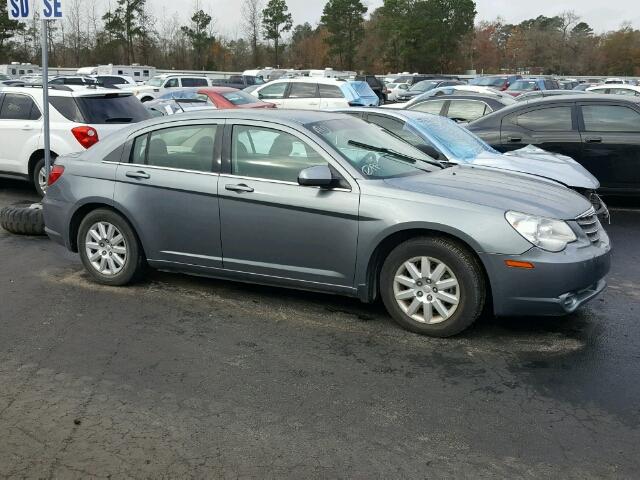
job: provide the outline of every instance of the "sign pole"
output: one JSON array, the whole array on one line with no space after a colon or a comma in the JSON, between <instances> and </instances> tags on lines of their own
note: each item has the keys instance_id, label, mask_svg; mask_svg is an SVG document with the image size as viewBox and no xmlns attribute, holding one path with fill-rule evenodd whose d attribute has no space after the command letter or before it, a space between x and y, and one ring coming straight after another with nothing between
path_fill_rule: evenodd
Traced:
<instances>
[{"instance_id":1,"label":"sign pole","mask_svg":"<svg viewBox=\"0 0 640 480\"><path fill-rule=\"evenodd\" d=\"M44 149L45 171L46 178L48 179L51 167L50 154L50 136L49 113L48 84L48 23L46 19L42 19L41 38L42 62L42 79L43 101L44 141Z\"/></svg>"}]
</instances>

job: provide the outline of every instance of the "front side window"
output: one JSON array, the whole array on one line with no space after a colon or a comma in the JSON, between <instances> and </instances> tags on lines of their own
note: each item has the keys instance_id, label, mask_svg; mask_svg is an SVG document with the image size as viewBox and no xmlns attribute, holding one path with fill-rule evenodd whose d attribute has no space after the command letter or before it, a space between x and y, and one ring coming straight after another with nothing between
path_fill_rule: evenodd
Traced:
<instances>
[{"instance_id":1,"label":"front side window","mask_svg":"<svg viewBox=\"0 0 640 480\"><path fill-rule=\"evenodd\" d=\"M327 164L323 157L316 152L312 147L295 136L285 132L267 128L237 125L233 127L232 144L232 174L240 176L297 183L298 176L301 170L314 166Z\"/></svg>"},{"instance_id":2,"label":"front side window","mask_svg":"<svg viewBox=\"0 0 640 480\"><path fill-rule=\"evenodd\" d=\"M531 91L535 90L539 88L537 82L533 80L518 80L509 86L508 90L523 91Z\"/></svg>"},{"instance_id":3,"label":"front side window","mask_svg":"<svg viewBox=\"0 0 640 480\"><path fill-rule=\"evenodd\" d=\"M256 103L256 98L249 94L245 92L241 91L234 91L230 92L225 92L221 94L224 98L236 106Z\"/></svg>"},{"instance_id":4,"label":"front side window","mask_svg":"<svg viewBox=\"0 0 640 480\"><path fill-rule=\"evenodd\" d=\"M166 82L164 87L167 88L174 88L179 86L178 84L178 80L177 78L174 78L170 79Z\"/></svg>"},{"instance_id":5,"label":"front side window","mask_svg":"<svg viewBox=\"0 0 640 480\"><path fill-rule=\"evenodd\" d=\"M217 127L216 125L193 125L161 129L136 138L134 142L131 154L131 163L154 166L190 170L204 172L212 172L214 164L213 158Z\"/></svg>"},{"instance_id":6,"label":"front side window","mask_svg":"<svg viewBox=\"0 0 640 480\"><path fill-rule=\"evenodd\" d=\"M431 163L433 159L402 140L390 134L383 131L378 127L354 118L348 117L309 123L304 126L311 131L322 138L329 144L353 167L362 173L365 178L372 179L381 179L413 175L440 169Z\"/></svg>"},{"instance_id":7,"label":"front side window","mask_svg":"<svg viewBox=\"0 0 640 480\"><path fill-rule=\"evenodd\" d=\"M477 119L485 115L491 111L484 102L469 100L451 100L449 106L447 117L453 119L457 119L469 122Z\"/></svg>"},{"instance_id":8,"label":"front side window","mask_svg":"<svg viewBox=\"0 0 640 480\"><path fill-rule=\"evenodd\" d=\"M564 106L560 107L553 107L531 111L517 116L517 125L533 131L570 131L573 129L572 124L572 108L569 106Z\"/></svg>"},{"instance_id":9,"label":"front side window","mask_svg":"<svg viewBox=\"0 0 640 480\"><path fill-rule=\"evenodd\" d=\"M288 83L282 82L281 83L277 83L269 85L263 88L259 92L259 98L264 99L283 99Z\"/></svg>"},{"instance_id":10,"label":"front side window","mask_svg":"<svg viewBox=\"0 0 640 480\"><path fill-rule=\"evenodd\" d=\"M298 98L318 98L317 84L312 83L293 82L288 97L289 98L297 99Z\"/></svg>"},{"instance_id":11,"label":"front side window","mask_svg":"<svg viewBox=\"0 0 640 480\"><path fill-rule=\"evenodd\" d=\"M640 132L640 113L628 107L611 105L592 105L588 106L584 105L581 108L584 121L585 131L600 132Z\"/></svg>"},{"instance_id":12,"label":"front side window","mask_svg":"<svg viewBox=\"0 0 640 480\"><path fill-rule=\"evenodd\" d=\"M27 120L36 120L40 118L40 111L33 101L29 96L11 93L7 93L4 98L0 112L0 119Z\"/></svg>"},{"instance_id":13,"label":"front side window","mask_svg":"<svg viewBox=\"0 0 640 480\"><path fill-rule=\"evenodd\" d=\"M411 127L404 122L397 119L387 117L375 114L370 114L368 117L368 121L379 126L385 130L391 132L391 133L414 146L419 146L426 143L422 138L415 133L411 131Z\"/></svg>"}]
</instances>

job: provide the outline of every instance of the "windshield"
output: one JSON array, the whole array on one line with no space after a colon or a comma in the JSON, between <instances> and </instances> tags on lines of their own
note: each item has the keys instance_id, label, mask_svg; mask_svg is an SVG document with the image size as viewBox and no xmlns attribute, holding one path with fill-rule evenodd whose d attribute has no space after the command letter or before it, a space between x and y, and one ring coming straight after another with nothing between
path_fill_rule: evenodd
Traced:
<instances>
[{"instance_id":1,"label":"windshield","mask_svg":"<svg viewBox=\"0 0 640 480\"><path fill-rule=\"evenodd\" d=\"M162 86L163 82L163 78L158 76L151 78L147 83L149 86L158 87Z\"/></svg>"},{"instance_id":2,"label":"windshield","mask_svg":"<svg viewBox=\"0 0 640 480\"><path fill-rule=\"evenodd\" d=\"M494 153L499 153L479 138L465 128L448 119L435 115L425 115L415 121L428 137L438 144L444 149L451 153L452 159L460 161L469 162L477 158L480 154L485 152Z\"/></svg>"},{"instance_id":3,"label":"windshield","mask_svg":"<svg viewBox=\"0 0 640 480\"><path fill-rule=\"evenodd\" d=\"M500 77L481 77L474 79L469 82L470 85L482 86L493 87L502 87L506 82L506 78Z\"/></svg>"},{"instance_id":4,"label":"windshield","mask_svg":"<svg viewBox=\"0 0 640 480\"><path fill-rule=\"evenodd\" d=\"M537 82L534 80L518 80L511 85L507 90L530 91L534 91L537 87Z\"/></svg>"},{"instance_id":5,"label":"windshield","mask_svg":"<svg viewBox=\"0 0 640 480\"><path fill-rule=\"evenodd\" d=\"M245 105L259 102L255 97L245 92L241 91L234 91L232 92L225 92L221 94L222 96L234 105Z\"/></svg>"},{"instance_id":6,"label":"windshield","mask_svg":"<svg viewBox=\"0 0 640 480\"><path fill-rule=\"evenodd\" d=\"M417 83L410 88L411 91L425 92L426 91L436 87L440 82L438 81L432 81L426 80Z\"/></svg>"},{"instance_id":7,"label":"windshield","mask_svg":"<svg viewBox=\"0 0 640 480\"><path fill-rule=\"evenodd\" d=\"M343 157L367 179L383 179L417 174L426 171L439 170L436 166L426 163L435 161L415 148L378 127L355 118L341 118L305 124L305 127L321 137L335 149L341 153ZM372 149L382 149L386 152L376 151Z\"/></svg>"}]
</instances>

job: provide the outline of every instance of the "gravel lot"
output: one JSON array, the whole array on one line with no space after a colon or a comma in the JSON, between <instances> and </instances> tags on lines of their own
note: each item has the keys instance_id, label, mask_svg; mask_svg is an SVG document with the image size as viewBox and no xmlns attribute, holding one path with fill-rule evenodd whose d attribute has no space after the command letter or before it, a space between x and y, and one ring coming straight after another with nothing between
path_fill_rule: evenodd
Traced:
<instances>
[{"instance_id":1,"label":"gravel lot","mask_svg":"<svg viewBox=\"0 0 640 480\"><path fill-rule=\"evenodd\" d=\"M357 300L153 272L146 282L127 288L109 288L90 283L77 257L44 238L17 237L0 230L0 478L408 478L637 478L640 467L640 328L637 316L640 302L640 210L615 210L609 230L615 247L609 292L567 319L483 319L462 336L447 340L424 338L401 330L386 315L381 305L361 305ZM34 196L26 185L0 179L0 206Z\"/></svg>"}]
</instances>

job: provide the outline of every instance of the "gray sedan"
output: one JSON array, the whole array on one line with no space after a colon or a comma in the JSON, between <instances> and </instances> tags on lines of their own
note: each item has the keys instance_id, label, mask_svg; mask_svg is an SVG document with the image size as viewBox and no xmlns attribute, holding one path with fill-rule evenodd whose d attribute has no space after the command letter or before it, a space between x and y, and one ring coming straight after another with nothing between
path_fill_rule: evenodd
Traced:
<instances>
[{"instance_id":1,"label":"gray sedan","mask_svg":"<svg viewBox=\"0 0 640 480\"><path fill-rule=\"evenodd\" d=\"M43 203L47 235L78 254L93 279L106 285L124 285L138 278L146 266L206 276L348 295L369 303L380 296L392 317L403 327L422 334L450 337L474 323L488 302L496 315L556 315L569 313L604 290L610 251L609 240L588 201L574 192L551 181L464 165L448 167L377 127L337 112L278 111L228 111L189 113L146 121L121 130L83 153L58 158L49 179L50 184Z\"/></svg>"}]
</instances>

